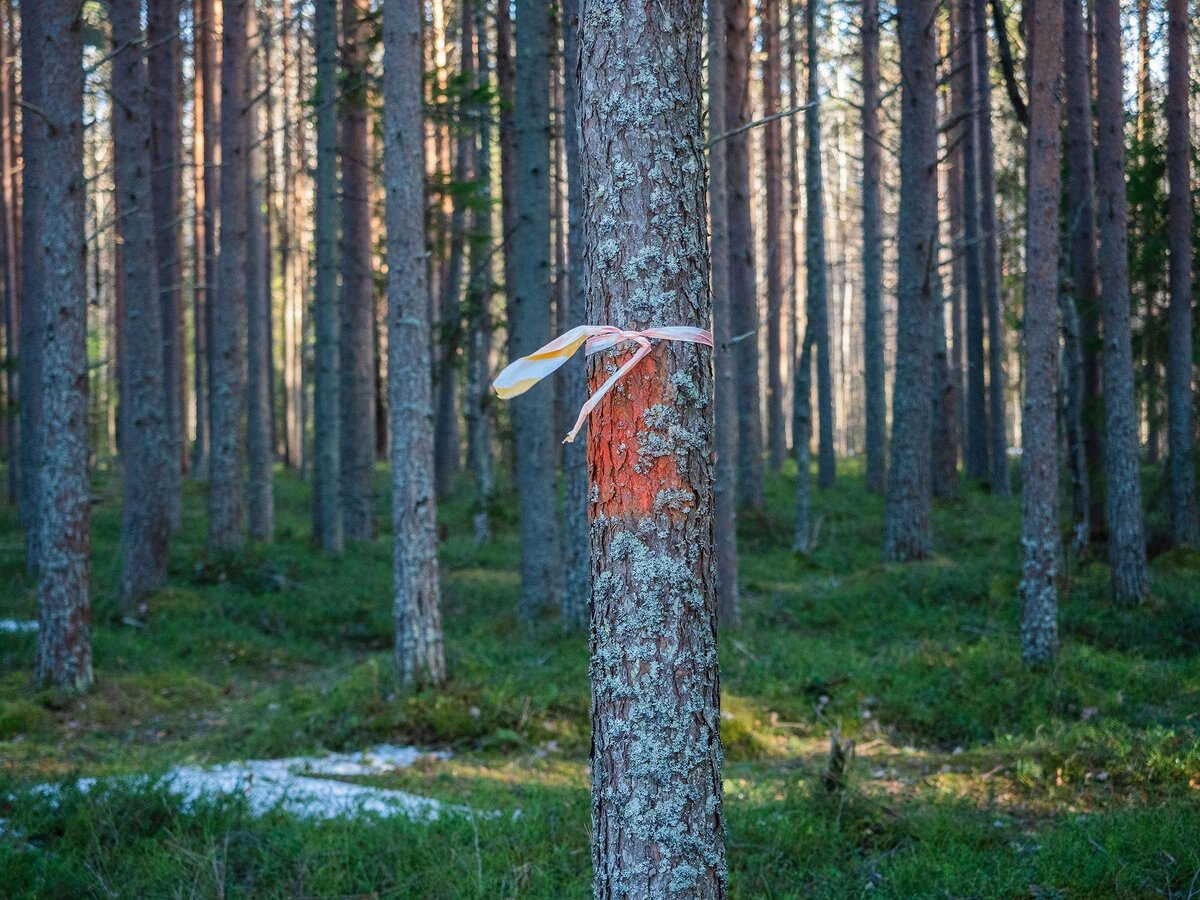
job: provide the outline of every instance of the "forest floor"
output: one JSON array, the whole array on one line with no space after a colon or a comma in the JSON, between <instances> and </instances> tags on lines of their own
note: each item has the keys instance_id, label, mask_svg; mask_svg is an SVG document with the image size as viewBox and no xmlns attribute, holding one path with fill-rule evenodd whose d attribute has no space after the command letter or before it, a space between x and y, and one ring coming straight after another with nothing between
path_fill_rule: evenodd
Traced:
<instances>
[{"instance_id":1,"label":"forest floor","mask_svg":"<svg viewBox=\"0 0 1200 900\"><path fill-rule=\"evenodd\" d=\"M95 691L77 700L29 688L35 635L0 631L0 897L585 897L590 896L587 638L561 633L552 611L532 630L516 623L517 547L511 495L497 502L497 541L486 549L473 547L468 491L443 505L444 617L450 684L410 698L395 695L391 660L390 545L386 537L330 560L309 546L307 487L283 473L277 478L278 542L218 561L204 556L204 491L188 485L184 528L173 543L169 586L153 599L145 626L123 624L117 608L119 509L115 482L99 480L94 505ZM771 480L767 512L740 518L744 627L721 636L730 891L737 897L1200 897L1200 554L1170 553L1153 559L1154 597L1141 609L1119 610L1109 601L1104 561L1071 562L1060 615L1064 648L1052 672L1023 670L1018 649L1019 500L997 500L974 488L935 509L936 559L902 567L880 563L883 500L865 492L858 463L844 460L838 486L813 496L821 537L810 558L790 551L793 473ZM82 793L76 777L165 772L175 766L358 750L383 743L452 751L449 758L424 757L413 766L350 779L493 814L305 820L278 809L260 816L244 798L217 797L188 805L158 782L112 779ZM36 618L14 511L0 509L0 618ZM832 730L858 744L841 790L823 787ZM1162 529L1156 475L1147 474L1151 532Z\"/></svg>"}]
</instances>

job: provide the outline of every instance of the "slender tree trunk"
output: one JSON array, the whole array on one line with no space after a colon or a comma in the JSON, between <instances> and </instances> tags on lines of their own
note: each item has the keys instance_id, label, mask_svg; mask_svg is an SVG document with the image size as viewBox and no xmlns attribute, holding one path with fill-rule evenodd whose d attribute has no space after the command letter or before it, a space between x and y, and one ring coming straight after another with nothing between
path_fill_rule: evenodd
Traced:
<instances>
[{"instance_id":1,"label":"slender tree trunk","mask_svg":"<svg viewBox=\"0 0 1200 900\"><path fill-rule=\"evenodd\" d=\"M27 0L22 17L24 26L22 66L24 78L34 77L36 104L43 115L25 113L25 125L40 119L35 138L24 145L27 163L32 153L45 153L35 182L26 181L25 206L39 209L35 228L24 235L38 257L41 291L31 297L44 308L37 332L42 368L37 504L33 527L38 527L39 611L36 682L74 691L86 690L94 682L89 631L90 508L87 426L88 390L86 347L85 184L83 165L83 26L81 5L73 0Z\"/></svg>"},{"instance_id":2,"label":"slender tree trunk","mask_svg":"<svg viewBox=\"0 0 1200 900\"><path fill-rule=\"evenodd\" d=\"M172 500L168 494L169 471L179 469L171 440L164 354L162 298L158 289L159 259L156 253L156 221L152 185L153 160L148 76L141 21L141 4L136 0L114 0L109 10L112 27L112 129L115 159L114 182L120 214L117 223L122 248L125 294L122 328L125 334L120 412L123 420L120 444L123 476L121 602L127 614L140 615L145 611L144 598L164 584Z\"/></svg>"},{"instance_id":3,"label":"slender tree trunk","mask_svg":"<svg viewBox=\"0 0 1200 900\"><path fill-rule=\"evenodd\" d=\"M884 345L884 317L882 301L882 249L880 199L881 169L881 135L878 115L880 78L879 69L879 45L880 41L878 0L863 0L862 54L863 106L862 118L863 144L862 194L864 336L866 419L867 488L873 492L882 492L885 486L886 454L886 411Z\"/></svg>"},{"instance_id":4,"label":"slender tree trunk","mask_svg":"<svg viewBox=\"0 0 1200 900\"><path fill-rule=\"evenodd\" d=\"M777 119L762 126L762 144L765 190L765 215L763 225L765 233L767 293L766 299L767 407L768 460L771 472L778 474L786 453L786 436L784 407L782 326L783 314L785 232L783 226L782 122ZM779 113L781 106L780 0L758 0L763 49L762 80L763 115L766 119Z\"/></svg>"},{"instance_id":5,"label":"slender tree trunk","mask_svg":"<svg viewBox=\"0 0 1200 900\"><path fill-rule=\"evenodd\" d=\"M247 268L245 272L247 309L247 502L249 534L254 540L271 541L274 534L274 519L271 378L271 305L268 284L263 277L264 271L269 271L269 238L265 213L263 149L259 144L259 107L257 102L247 111L247 125L252 129L247 138L246 192L248 205L246 250ZM249 95L258 98L264 83L260 73L260 33L256 14L251 20L255 50L249 62Z\"/></svg>"},{"instance_id":6,"label":"slender tree trunk","mask_svg":"<svg viewBox=\"0 0 1200 900\"><path fill-rule=\"evenodd\" d=\"M431 324L427 302L423 130L422 116L423 72L421 37L421 6L418 0L384 0L383 18L384 164L387 208L389 413L392 455L392 511L397 674L403 688L440 683L445 679L437 551L436 497L433 484L433 422L430 347Z\"/></svg>"},{"instance_id":7,"label":"slender tree trunk","mask_svg":"<svg viewBox=\"0 0 1200 900\"><path fill-rule=\"evenodd\" d=\"M317 154L315 219L316 277L314 304L315 345L314 350L314 412L313 529L315 543L327 553L340 553L343 546L343 522L339 488L340 457L339 436L339 313L337 299L338 194L337 171L337 0L316 0L314 20L317 72L314 100L317 112Z\"/></svg>"},{"instance_id":8,"label":"slender tree trunk","mask_svg":"<svg viewBox=\"0 0 1200 900\"><path fill-rule=\"evenodd\" d=\"M1067 287L1059 289L1059 311L1062 322L1063 343L1060 382L1063 395L1058 404L1066 443L1068 465L1071 477L1073 519L1071 549L1078 557L1086 550L1089 537L1088 517L1090 502L1085 440L1082 425L1084 401L1084 367L1081 344L1079 318L1074 296Z\"/></svg>"},{"instance_id":9,"label":"slender tree trunk","mask_svg":"<svg viewBox=\"0 0 1200 900\"><path fill-rule=\"evenodd\" d=\"M807 66L805 124L806 244L807 306L811 332L816 351L818 426L818 485L822 488L832 487L836 474L836 461L834 453L833 402L830 337L828 318L827 272L824 221L824 184L821 159L821 133L818 88L818 59L816 25L816 0L808 0L805 7L806 23L806 60Z\"/></svg>"},{"instance_id":10,"label":"slender tree trunk","mask_svg":"<svg viewBox=\"0 0 1200 900\"><path fill-rule=\"evenodd\" d=\"M244 541L244 506L246 390L246 245L248 202L246 194L248 155L247 29L249 0L224 0L221 73L221 109L220 246L217 262L218 287L212 298L210 392L212 422L209 491L209 548L220 551L240 549Z\"/></svg>"},{"instance_id":11,"label":"slender tree trunk","mask_svg":"<svg viewBox=\"0 0 1200 900\"><path fill-rule=\"evenodd\" d=\"M496 65L499 107L498 132L500 167L504 289L506 297L514 291L517 278L516 271L515 235L517 228L516 199L515 98L515 82L511 3L496 2ZM510 322L507 331L507 347L510 356L514 356L514 333Z\"/></svg>"},{"instance_id":12,"label":"slender tree trunk","mask_svg":"<svg viewBox=\"0 0 1200 900\"><path fill-rule=\"evenodd\" d=\"M370 8L367 0L343 0L342 87L340 100L342 183L341 209L343 229L340 258L342 277L340 319L339 465L344 539L362 542L374 540L375 383L374 322L375 315L372 262L370 177L371 163L368 112L368 62L370 22Z\"/></svg>"},{"instance_id":13,"label":"slender tree trunk","mask_svg":"<svg viewBox=\"0 0 1200 900\"><path fill-rule=\"evenodd\" d=\"M579 0L564 0L562 9L563 27L563 102L564 148L567 184L567 276L566 313L562 330L587 322L587 292L585 280L583 221L583 186L581 182L578 109L579 95ZM563 445L563 474L565 485L562 532L564 559L564 588L560 603L564 629L583 631L587 628L590 596L590 558L588 518L587 432L585 425L576 441ZM563 382L563 406L568 415L587 400L586 372L583 366L567 366Z\"/></svg>"},{"instance_id":14,"label":"slender tree trunk","mask_svg":"<svg viewBox=\"0 0 1200 900\"><path fill-rule=\"evenodd\" d=\"M937 232L937 146L935 0L906 0L898 9L901 58L901 113L900 204L898 228L898 321L895 384L893 392L893 428L885 526L884 558L893 562L923 559L931 556L930 499L931 365L929 342L934 296Z\"/></svg>"},{"instance_id":15,"label":"slender tree trunk","mask_svg":"<svg viewBox=\"0 0 1200 900\"><path fill-rule=\"evenodd\" d=\"M1095 188L1092 130L1092 108L1088 50L1080 0L1063 0L1064 10L1063 48L1065 65L1066 133L1068 164L1068 203L1065 219L1070 253L1073 306L1078 324L1078 349L1082 367L1081 378L1072 380L1072 404L1077 393L1086 467L1080 469L1075 478L1073 497L1075 529L1074 548L1080 553L1103 526L1103 497L1100 489L1103 466L1098 322L1099 318L1096 245Z\"/></svg>"},{"instance_id":16,"label":"slender tree trunk","mask_svg":"<svg viewBox=\"0 0 1200 900\"><path fill-rule=\"evenodd\" d=\"M191 470L196 478L207 478L211 439L211 410L209 388L211 381L211 338L212 311L216 291L217 157L217 84L214 36L216 27L213 0L196 0L194 30L195 99L199 117L193 124L196 134L194 139L196 206L196 291L194 295L194 339L196 418L196 432L192 455Z\"/></svg>"},{"instance_id":17,"label":"slender tree trunk","mask_svg":"<svg viewBox=\"0 0 1200 900\"><path fill-rule=\"evenodd\" d=\"M750 134L743 130L725 140L727 185L726 210L728 234L728 275L732 330L737 362L736 370L738 401L738 499L742 505L757 508L764 504L764 474L761 411L759 333L760 326L754 256L754 234L751 215ZM726 0L725 114L724 127L730 133L743 129L751 120L750 82L752 41L749 0Z\"/></svg>"},{"instance_id":18,"label":"slender tree trunk","mask_svg":"<svg viewBox=\"0 0 1200 900\"><path fill-rule=\"evenodd\" d=\"M656 348L595 411L588 445L592 485L592 823L595 896L719 898L727 895L722 806L712 502L712 371L708 350L695 344L674 343ZM580 116L589 320L635 329L660 324L709 325L701 82L702 9L700 0L633 1L618 18L603 0L583 0ZM595 389L628 349L622 346L595 358L589 372ZM660 215L663 197L669 198L670 216Z\"/></svg>"},{"instance_id":19,"label":"slender tree trunk","mask_svg":"<svg viewBox=\"0 0 1200 900\"><path fill-rule=\"evenodd\" d=\"M1195 465L1193 454L1193 409L1192 234L1196 223L1191 197L1189 97L1190 91L1187 0L1168 0L1168 82L1167 105L1168 134L1167 155L1169 188L1168 225L1170 252L1170 294L1167 361L1169 440L1168 477L1171 507L1172 539L1177 546L1196 546L1199 540L1196 506Z\"/></svg>"},{"instance_id":20,"label":"slender tree trunk","mask_svg":"<svg viewBox=\"0 0 1200 900\"><path fill-rule=\"evenodd\" d=\"M1022 419L1023 524L1022 528L1021 631L1022 658L1027 665L1047 665L1057 653L1057 579L1061 564L1058 506L1059 482L1058 476L1057 401L1059 351L1058 304L1061 119L1060 81L1063 73L1063 6L1060 0L1034 0L1030 16L1028 171L1026 272L1024 298L1024 353L1025 395Z\"/></svg>"},{"instance_id":21,"label":"slender tree trunk","mask_svg":"<svg viewBox=\"0 0 1200 900\"><path fill-rule=\"evenodd\" d=\"M1008 472L1004 359L1005 347L1000 286L999 240L995 199L996 187L993 134L992 130L991 77L986 24L986 0L975 0L975 98L978 109L978 166L982 280L986 298L988 354L988 422L989 444L988 458L991 469L991 490L997 496L1010 496L1011 488Z\"/></svg>"},{"instance_id":22,"label":"slender tree trunk","mask_svg":"<svg viewBox=\"0 0 1200 900\"><path fill-rule=\"evenodd\" d=\"M951 376L945 324L945 304L941 274L935 266L932 276L933 283L930 339L931 357L931 462L931 489L934 496L949 497L957 495L959 487L955 433L956 417L954 386Z\"/></svg>"},{"instance_id":23,"label":"slender tree trunk","mask_svg":"<svg viewBox=\"0 0 1200 900\"><path fill-rule=\"evenodd\" d=\"M795 371L794 400L794 432L793 439L797 465L796 509L793 534L793 550L798 553L809 554L814 548L814 532L811 514L810 467L811 447L811 398L812 342L811 321L806 326Z\"/></svg>"},{"instance_id":24,"label":"slender tree trunk","mask_svg":"<svg viewBox=\"0 0 1200 900\"><path fill-rule=\"evenodd\" d=\"M1149 584L1143 528L1143 516L1138 455L1137 417L1134 393L1130 319L1124 138L1123 78L1119 3L1115 0L1095 0L1098 140L1097 194L1101 249L1099 263L1104 339L1104 388L1106 419L1106 495L1110 561L1114 600L1132 606L1145 600Z\"/></svg>"},{"instance_id":25,"label":"slender tree trunk","mask_svg":"<svg viewBox=\"0 0 1200 900\"><path fill-rule=\"evenodd\" d=\"M295 273L297 268L293 243L297 226L294 212L297 206L298 139L293 136L292 111L298 104L298 94L293 73L297 62L292 58L291 9L289 0L283 0L281 12L283 23L281 36L283 112L282 116L283 178L283 197L279 235L279 259L283 296L283 355L285 422L287 463L293 470L302 471L305 461L305 439L302 410L303 386L301 382L301 344L304 331L302 304L298 295Z\"/></svg>"},{"instance_id":26,"label":"slender tree trunk","mask_svg":"<svg viewBox=\"0 0 1200 900\"><path fill-rule=\"evenodd\" d=\"M15 99L11 72L16 32L10 0L4 0L0 5L0 201L3 205L0 222L0 263L3 267L2 286L4 294L5 380L6 404L4 410L8 473L7 491L10 502L20 505L22 476L21 471L21 439L19 427L19 383L18 370L21 358L20 332L20 283L18 249L18 227L15 154Z\"/></svg>"},{"instance_id":27,"label":"slender tree trunk","mask_svg":"<svg viewBox=\"0 0 1200 900\"><path fill-rule=\"evenodd\" d=\"M709 209L715 381L714 545L718 618L723 627L736 628L740 622L736 521L737 513L738 396L735 346L730 343L732 336L732 301L729 276L730 254L728 208L727 141L712 141L726 131L726 0L708 0L708 23L709 175Z\"/></svg>"},{"instance_id":28,"label":"slender tree trunk","mask_svg":"<svg viewBox=\"0 0 1200 900\"><path fill-rule=\"evenodd\" d=\"M550 140L549 129L550 15L545 0L518 0L516 27L515 136L515 229L513 244L515 282L508 286L513 357L531 354L551 339L550 242ZM556 601L560 560L556 518L557 502L552 384L547 384L516 399L512 403L516 436L516 468L522 553L519 615L528 623Z\"/></svg>"},{"instance_id":29,"label":"slender tree trunk","mask_svg":"<svg viewBox=\"0 0 1200 900\"><path fill-rule=\"evenodd\" d=\"M164 358L165 410L169 452L174 461L164 472L164 482L157 488L165 497L171 529L177 529L182 523L182 474L187 463L184 435L185 383L182 257L180 239L181 200L181 90L179 0L149 0L146 32L152 155L152 182L155 241L162 322L160 351Z\"/></svg>"}]
</instances>

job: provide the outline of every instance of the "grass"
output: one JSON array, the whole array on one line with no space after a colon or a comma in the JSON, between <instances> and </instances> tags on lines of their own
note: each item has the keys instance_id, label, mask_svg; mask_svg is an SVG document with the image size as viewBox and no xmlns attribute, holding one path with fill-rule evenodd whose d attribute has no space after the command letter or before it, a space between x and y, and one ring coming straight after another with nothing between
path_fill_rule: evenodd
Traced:
<instances>
[{"instance_id":1,"label":"grass","mask_svg":"<svg viewBox=\"0 0 1200 900\"><path fill-rule=\"evenodd\" d=\"M467 491L443 504L444 615L451 683L408 698L395 694L391 659L390 548L386 537L330 560L310 547L305 484L285 473L277 480L279 541L216 561L205 556L203 489L188 485L184 528L173 543L169 586L153 599L145 628L122 624L114 597L118 568L119 496L112 478L99 478L95 499L94 630L97 688L76 700L29 687L34 635L0 633L0 897L238 897L586 897L590 891L586 637L561 633L552 613L530 630L515 621L517 547L510 495L497 503L497 541L474 548ZM1200 897L1200 555L1173 552L1153 560L1154 596L1143 608L1123 611L1109 602L1104 561L1071 562L1062 599L1063 652L1052 671L1028 672L1019 663L1015 593L1019 568L1019 505L970 489L935 510L936 559L908 567L881 564L883 500L864 492L857 462L849 460L836 488L813 495L821 540L810 557L790 551L792 475L771 480L766 511L741 517L744 628L721 636L730 888L736 897ZM256 819L234 798L186 810L161 786L113 782L85 796L69 786L76 776L163 771L175 764L359 748L384 741L450 748L455 756L364 781L501 813L493 818L448 816L428 825L395 818L302 823L280 813ZM13 509L0 507L0 617L31 618L35 612ZM821 784L832 730L859 743L844 790L829 794ZM65 785L56 802L31 787L44 781Z\"/></svg>"}]
</instances>

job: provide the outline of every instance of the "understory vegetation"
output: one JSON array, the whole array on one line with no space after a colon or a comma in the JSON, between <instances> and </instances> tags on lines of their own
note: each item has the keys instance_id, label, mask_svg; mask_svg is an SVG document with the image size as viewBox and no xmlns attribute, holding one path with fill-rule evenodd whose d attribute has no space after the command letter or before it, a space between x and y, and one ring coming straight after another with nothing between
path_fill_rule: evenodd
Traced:
<instances>
[{"instance_id":1,"label":"understory vegetation","mask_svg":"<svg viewBox=\"0 0 1200 900\"><path fill-rule=\"evenodd\" d=\"M587 641L561 631L553 610L532 630L517 625L518 555L513 496L502 489L495 505L495 544L474 547L468 490L441 506L447 687L407 697L396 695L392 662L391 557L388 537L328 559L310 547L307 486L283 471L277 475L278 542L219 560L206 556L202 485L187 487L184 527L172 543L169 586L151 598L145 622L123 623L117 604L119 485L103 476L94 491L93 631L97 686L81 698L30 689L35 635L0 632L0 895L7 897L331 897L587 897L590 893ZM899 567L880 563L884 501L866 492L853 459L837 486L813 497L819 542L809 557L791 552L794 471L770 481L766 513L740 517L744 627L720 636L730 890L738 897L1193 897L1200 887L1200 554L1174 551L1152 559L1153 597L1140 609L1114 607L1104 557L1068 563L1061 600L1062 651L1053 670L1031 672L1021 665L1018 638L1019 504L970 489L935 508L935 559ZM453 751L451 758L357 781L432 797L475 810L426 822L368 817L312 823L277 812L258 818L236 797L183 807L161 782L106 781L85 795L72 786L78 777L163 772L175 765L359 749L385 741ZM0 508L0 618L37 618L15 510ZM1151 533L1168 527L1157 511L1155 473L1147 473ZM831 772L831 736L855 752Z\"/></svg>"}]
</instances>

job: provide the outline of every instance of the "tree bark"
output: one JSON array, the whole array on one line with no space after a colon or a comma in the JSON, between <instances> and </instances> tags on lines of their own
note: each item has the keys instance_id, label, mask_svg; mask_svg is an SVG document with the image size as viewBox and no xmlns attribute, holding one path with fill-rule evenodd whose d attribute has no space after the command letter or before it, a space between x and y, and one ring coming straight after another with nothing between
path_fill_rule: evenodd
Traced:
<instances>
[{"instance_id":1,"label":"tree bark","mask_svg":"<svg viewBox=\"0 0 1200 900\"><path fill-rule=\"evenodd\" d=\"M797 553L809 554L814 548L814 532L811 514L810 466L811 450L811 399L812 341L811 320L805 329L795 370L794 399L794 449L797 465L796 509L793 532L793 550Z\"/></svg>"},{"instance_id":2,"label":"tree bark","mask_svg":"<svg viewBox=\"0 0 1200 900\"><path fill-rule=\"evenodd\" d=\"M935 267L933 278L930 342L932 367L931 372L931 490L935 497L952 497L958 493L959 485L956 445L956 407L948 353L945 323L945 302L940 271Z\"/></svg>"},{"instance_id":3,"label":"tree bark","mask_svg":"<svg viewBox=\"0 0 1200 900\"><path fill-rule=\"evenodd\" d=\"M531 354L551 339L550 244L550 140L549 129L550 15L545 0L518 0L516 25L515 118L515 233L512 245L516 281L508 287L513 358ZM549 383L512 401L516 440L516 473L522 553L519 616L529 623L557 600L560 562L557 522L553 385Z\"/></svg>"},{"instance_id":4,"label":"tree bark","mask_svg":"<svg viewBox=\"0 0 1200 900\"><path fill-rule=\"evenodd\" d=\"M807 310L816 353L818 424L818 485L822 488L832 487L836 476L833 425L834 416L827 286L827 271L824 220L824 184L821 159L821 133L818 88L818 60L816 26L816 0L808 0L805 6L806 28L806 77L805 145Z\"/></svg>"},{"instance_id":5,"label":"tree bark","mask_svg":"<svg viewBox=\"0 0 1200 900\"><path fill-rule=\"evenodd\" d=\"M344 535L339 486L340 462L339 420L340 390L339 314L337 296L338 199L337 166L337 0L316 0L314 20L317 71L315 88L317 155L315 213L315 260L314 331L313 530L315 543L325 552L336 554L342 552Z\"/></svg>"},{"instance_id":6,"label":"tree bark","mask_svg":"<svg viewBox=\"0 0 1200 900\"><path fill-rule=\"evenodd\" d=\"M196 434L192 452L191 471L196 478L207 478L211 447L211 411L210 396L212 351L211 330L216 288L217 181L218 85L214 37L216 25L213 0L197 0L194 28L194 57L198 119L192 126L198 131L194 143L197 168L195 183L196 191L196 291L194 295L194 339L196 418Z\"/></svg>"},{"instance_id":7,"label":"tree bark","mask_svg":"<svg viewBox=\"0 0 1200 900\"><path fill-rule=\"evenodd\" d=\"M1093 155L1092 105L1088 48L1080 0L1064 0L1063 48L1065 65L1066 133L1068 164L1068 203L1065 220L1069 241L1073 303L1078 323L1078 348L1082 366L1081 379L1072 385L1072 392L1080 394L1080 413L1086 469L1082 469L1074 493L1075 549L1080 552L1103 528L1103 499L1101 487L1103 470L1102 413L1099 355L1099 298L1097 276L1095 199L1095 169ZM1086 498L1086 507L1079 506Z\"/></svg>"},{"instance_id":8,"label":"tree bark","mask_svg":"<svg viewBox=\"0 0 1200 900\"><path fill-rule=\"evenodd\" d=\"M1084 366L1082 353L1079 318L1074 296L1067 285L1059 289L1059 311L1062 329L1062 368L1060 382L1063 395L1059 401L1059 411L1065 439L1072 494L1072 528L1071 551L1078 556L1082 555L1087 548L1089 537L1088 521L1090 502L1085 439L1082 425L1084 402Z\"/></svg>"},{"instance_id":9,"label":"tree bark","mask_svg":"<svg viewBox=\"0 0 1200 900\"><path fill-rule=\"evenodd\" d=\"M340 392L339 397L340 485L343 535L346 541L367 542L374 540L375 384L374 320L375 310L372 257L370 180L372 160L368 114L368 57L370 38L370 8L367 0L342 0L343 39L340 107L342 182L341 205L343 228L340 259L342 276L339 337Z\"/></svg>"},{"instance_id":10,"label":"tree bark","mask_svg":"<svg viewBox=\"0 0 1200 900\"><path fill-rule=\"evenodd\" d=\"M423 125L422 119L423 67L421 40L421 5L419 0L384 0L383 16L384 166L386 193L388 280L388 380L392 462L392 511L397 674L402 687L410 689L423 684L439 684L445 679L437 552L436 497L433 484L433 422L430 347L431 324L427 299Z\"/></svg>"},{"instance_id":11,"label":"tree bark","mask_svg":"<svg viewBox=\"0 0 1200 900\"><path fill-rule=\"evenodd\" d=\"M1168 392L1168 482L1171 506L1172 540L1178 546L1196 546L1200 538L1197 522L1195 472L1193 453L1193 407L1192 236L1195 220L1191 197L1189 97L1190 91L1187 0L1168 0L1168 29L1167 158L1169 187L1168 224L1170 255L1170 290L1167 370Z\"/></svg>"},{"instance_id":12,"label":"tree bark","mask_svg":"<svg viewBox=\"0 0 1200 900\"><path fill-rule=\"evenodd\" d=\"M759 509L764 503L764 474L761 411L759 333L760 326L755 269L754 238L751 213L750 136L745 130L724 140L727 178L728 275L732 330L737 363L736 370L738 401L738 501L745 506ZM744 129L751 119L750 88L751 32L749 0L726 0L725 115L726 134Z\"/></svg>"},{"instance_id":13,"label":"tree bark","mask_svg":"<svg viewBox=\"0 0 1200 900\"><path fill-rule=\"evenodd\" d=\"M248 205L246 193L248 157L247 34L249 0L224 0L221 71L221 106L220 247L217 260L217 291L212 295L210 390L212 424L209 488L209 547L214 551L240 550L244 542L245 419L246 409L246 246Z\"/></svg>"},{"instance_id":14,"label":"tree bark","mask_svg":"<svg viewBox=\"0 0 1200 900\"><path fill-rule=\"evenodd\" d=\"M1119 3L1115 0L1095 0L1098 143L1097 191L1100 244L1099 268L1104 336L1104 388L1106 419L1106 501L1113 594L1118 604L1135 605L1145 600L1149 585L1144 536L1138 452L1137 416L1134 394L1129 292L1122 58Z\"/></svg>"},{"instance_id":15,"label":"tree bark","mask_svg":"<svg viewBox=\"0 0 1200 900\"><path fill-rule=\"evenodd\" d=\"M901 113L900 203L898 229L898 321L895 384L893 392L893 427L885 525L884 558L894 562L923 559L931 556L930 505L931 361L929 349L937 239L937 146L935 0L907 0L898 7L902 80Z\"/></svg>"},{"instance_id":16,"label":"tree bark","mask_svg":"<svg viewBox=\"0 0 1200 900\"><path fill-rule=\"evenodd\" d=\"M764 240L766 252L766 279L767 429L768 459L771 472L778 474L786 454L786 435L784 405L782 329L784 284L783 263L787 237L783 224L782 120L776 119L762 126L762 142L765 193ZM779 113L781 105L780 0L758 0L763 49L762 78L763 117L769 119Z\"/></svg>"},{"instance_id":17,"label":"tree bark","mask_svg":"<svg viewBox=\"0 0 1200 900\"><path fill-rule=\"evenodd\" d=\"M1061 119L1060 81L1062 77L1063 6L1060 0L1035 0L1031 8L1029 51L1029 108L1025 300L1024 307L1024 355L1025 393L1022 422L1023 517L1022 521L1021 638L1022 658L1027 665L1048 665L1057 653L1057 579L1061 563L1058 506L1059 483L1058 470L1057 401L1059 353L1058 304Z\"/></svg>"},{"instance_id":18,"label":"tree bark","mask_svg":"<svg viewBox=\"0 0 1200 900\"><path fill-rule=\"evenodd\" d=\"M866 428L866 481L868 490L881 493L885 488L886 467L886 410L884 344L884 317L882 301L882 250L880 196L881 174L881 135L878 115L880 78L879 67L880 32L878 0L863 0L862 57L863 104L862 118L863 142L862 194L864 335Z\"/></svg>"},{"instance_id":19,"label":"tree bark","mask_svg":"<svg viewBox=\"0 0 1200 900\"><path fill-rule=\"evenodd\" d=\"M18 227L15 154L15 112L17 100L11 75L16 31L10 0L4 0L0 5L0 203L4 204L0 217L0 263L4 267L0 282L3 289L4 305L5 367L4 376L5 396L4 423L8 470L8 499L19 507L22 487L19 418L19 368L21 357L20 334L20 283L18 249Z\"/></svg>"},{"instance_id":20,"label":"tree bark","mask_svg":"<svg viewBox=\"0 0 1200 900\"><path fill-rule=\"evenodd\" d=\"M991 491L998 496L1010 496L1011 488L1008 472L1004 359L1005 347L1002 313L998 228L995 204L996 190L991 94L991 73L987 37L985 0L975 0L975 96L978 107L979 207L982 248L981 264L987 311L988 366L988 405L989 461L991 472Z\"/></svg>"},{"instance_id":21,"label":"tree bark","mask_svg":"<svg viewBox=\"0 0 1200 900\"><path fill-rule=\"evenodd\" d=\"M153 154L146 50L141 25L141 4L136 0L116 0L109 6L112 31L112 130L115 156L114 183L120 213L116 225L122 247L125 299L122 326L125 333L120 411L123 419L120 444L122 467L122 563L120 600L127 615L144 614L146 597L165 583L171 510L169 471L179 469L171 440L164 354L162 298L158 289L159 259L156 253L156 203L152 191Z\"/></svg>"},{"instance_id":22,"label":"tree bark","mask_svg":"<svg viewBox=\"0 0 1200 900\"><path fill-rule=\"evenodd\" d=\"M722 898L727 894L720 770L719 699L712 531L712 370L707 348L673 342L656 348L595 410L588 444L592 483L592 763L594 896ZM636 329L654 325L708 326L710 314L705 216L701 70L702 8L699 0L634 1L617 17L603 0L583 0L580 120L589 321ZM594 389L628 352L623 345L593 358L589 376Z\"/></svg>"},{"instance_id":23,"label":"tree bark","mask_svg":"<svg viewBox=\"0 0 1200 900\"><path fill-rule=\"evenodd\" d=\"M38 528L39 620L35 682L73 691L84 691L94 683L89 632L90 509L87 426L88 392L86 345L85 184L83 165L83 26L81 5L73 0L26 0L22 18L27 29L22 42L22 73L37 85L33 100L44 116L29 112L23 117L26 127L38 119L34 140L25 143L25 161L37 152L44 155L34 182L25 181L25 206L38 209L35 228L24 235L37 258L40 291L29 298L42 306L43 314L37 321L42 371L37 497L33 527Z\"/></svg>"},{"instance_id":24,"label":"tree bark","mask_svg":"<svg viewBox=\"0 0 1200 900\"><path fill-rule=\"evenodd\" d=\"M737 546L738 395L735 347L732 343L732 301L729 276L730 256L728 201L727 142L712 140L726 131L726 0L708 0L709 197L711 273L710 277L713 315L715 388L714 543L718 618L723 627L736 628L740 623Z\"/></svg>"}]
</instances>

